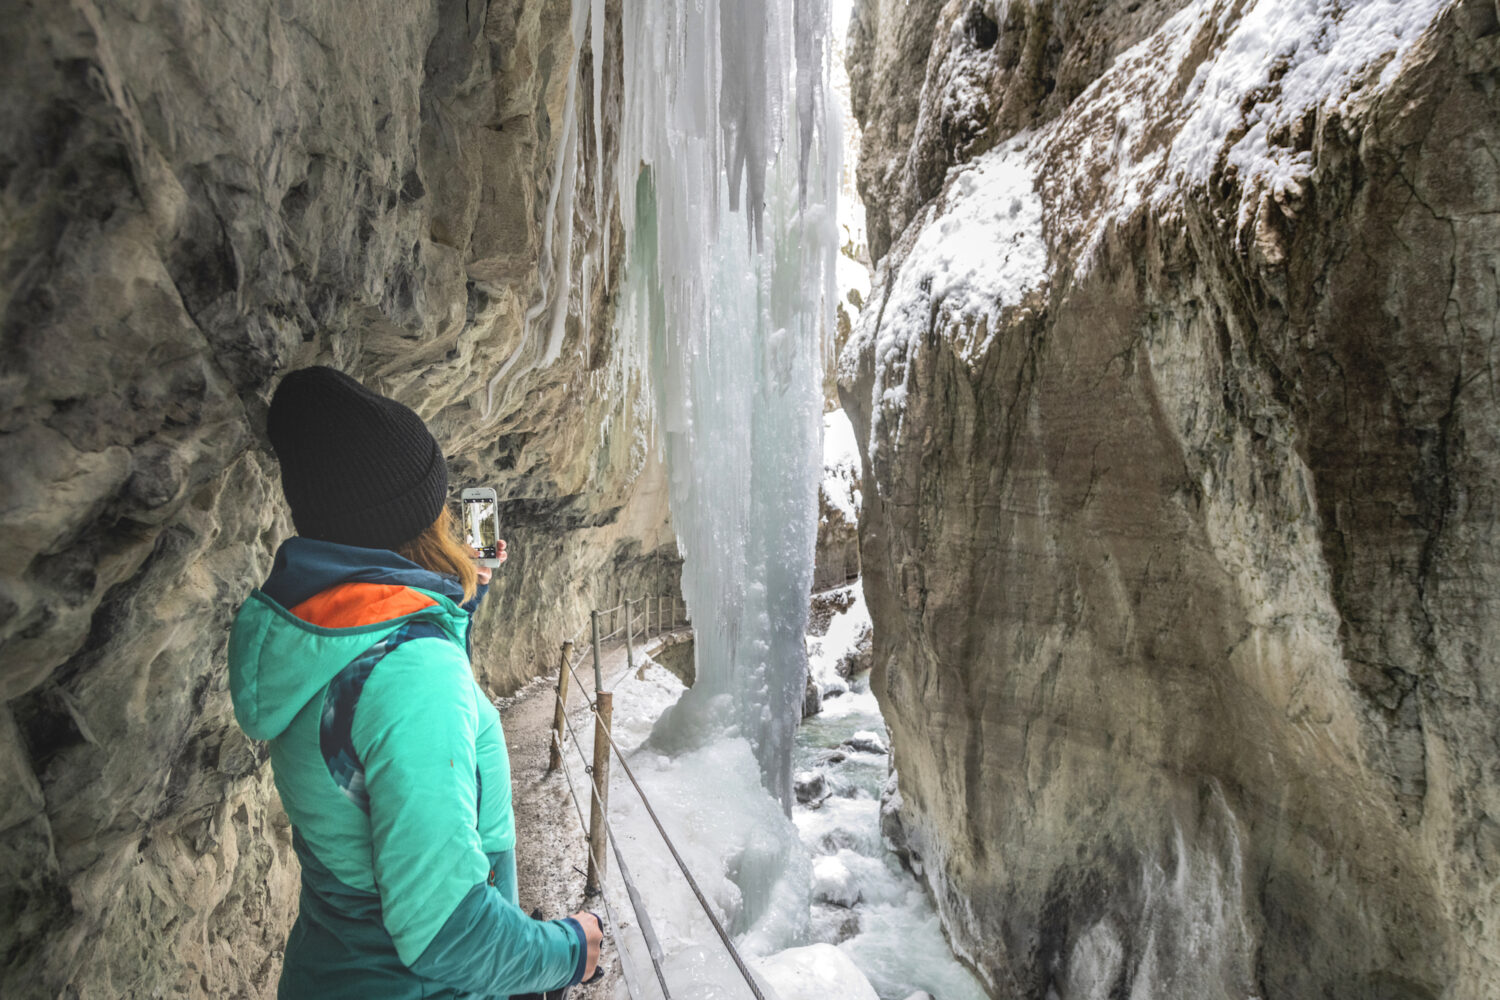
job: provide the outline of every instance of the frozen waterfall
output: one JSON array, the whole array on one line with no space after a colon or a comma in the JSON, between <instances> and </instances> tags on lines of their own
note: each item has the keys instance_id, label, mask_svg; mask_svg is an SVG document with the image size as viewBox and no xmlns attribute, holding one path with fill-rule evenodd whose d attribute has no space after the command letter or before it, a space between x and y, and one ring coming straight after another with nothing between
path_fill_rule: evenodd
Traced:
<instances>
[{"instance_id":1,"label":"frozen waterfall","mask_svg":"<svg viewBox=\"0 0 1500 1000\"><path fill-rule=\"evenodd\" d=\"M697 684L658 726L657 742L685 747L726 732L744 736L754 749L766 787L790 810L791 750L806 671L805 633L816 531L816 493L821 473L821 352L832 323L836 250L835 203L840 150L838 118L827 104L828 10L821 0L741 0L705 5L670 1L624 7L625 102L619 186L629 233L626 292L620 319L627 337L647 345L668 468L673 517L684 561L683 589L696 629Z\"/></svg>"}]
</instances>

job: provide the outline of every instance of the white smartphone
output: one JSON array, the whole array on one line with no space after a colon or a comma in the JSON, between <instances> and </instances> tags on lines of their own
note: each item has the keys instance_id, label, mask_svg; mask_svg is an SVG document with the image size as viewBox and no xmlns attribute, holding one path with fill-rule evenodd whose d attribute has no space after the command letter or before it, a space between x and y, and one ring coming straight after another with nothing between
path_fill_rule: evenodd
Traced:
<instances>
[{"instance_id":1,"label":"white smartphone","mask_svg":"<svg viewBox=\"0 0 1500 1000\"><path fill-rule=\"evenodd\" d=\"M494 568L499 567L498 548L500 526L496 490L488 487L473 487L463 489L461 496L464 514L465 536L467 544L481 552L478 561L479 565Z\"/></svg>"}]
</instances>

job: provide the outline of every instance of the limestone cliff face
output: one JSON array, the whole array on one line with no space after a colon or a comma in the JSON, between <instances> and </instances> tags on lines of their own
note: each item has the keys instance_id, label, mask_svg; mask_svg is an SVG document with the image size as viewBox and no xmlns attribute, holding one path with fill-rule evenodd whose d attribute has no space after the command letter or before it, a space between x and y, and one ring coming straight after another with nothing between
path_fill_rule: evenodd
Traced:
<instances>
[{"instance_id":1,"label":"limestone cliff face","mask_svg":"<svg viewBox=\"0 0 1500 1000\"><path fill-rule=\"evenodd\" d=\"M1001 997L1480 998L1500 995L1500 395L1495 378L1500 191L1500 11L1495 3L959 2L869 0L850 29L855 103L865 129L861 177L879 275L844 362L841 390L867 457L860 544L875 635L876 685L893 735L903 832L955 942Z\"/></svg>"},{"instance_id":2,"label":"limestone cliff face","mask_svg":"<svg viewBox=\"0 0 1500 1000\"><path fill-rule=\"evenodd\" d=\"M616 593L676 591L677 559L638 387L609 331L623 238L611 185L620 103L619 4L609 2L599 53L571 4L560 0L339 5L299 0L153 4L87 1L13 6L0 29L0 562L0 992L8 997L271 996L297 887L289 830L274 800L264 747L245 740L231 719L223 659L230 617L291 529L263 431L265 405L281 371L317 362L335 364L419 410L445 445L454 483L494 483L502 497L511 558L478 622L476 661L485 682L502 692L555 663L557 643Z\"/></svg>"}]
</instances>

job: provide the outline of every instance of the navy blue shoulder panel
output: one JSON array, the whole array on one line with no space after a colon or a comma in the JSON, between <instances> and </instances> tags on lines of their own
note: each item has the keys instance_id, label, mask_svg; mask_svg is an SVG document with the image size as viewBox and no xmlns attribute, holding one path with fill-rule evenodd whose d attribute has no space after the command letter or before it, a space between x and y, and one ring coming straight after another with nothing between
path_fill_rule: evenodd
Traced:
<instances>
[{"instance_id":1,"label":"navy blue shoulder panel","mask_svg":"<svg viewBox=\"0 0 1500 1000\"><path fill-rule=\"evenodd\" d=\"M457 602L462 600L462 589L455 577L430 571L388 550L364 548L295 536L284 541L277 551L271 573L259 589L283 608L290 608L336 584L358 582L409 586L441 594Z\"/></svg>"},{"instance_id":2,"label":"navy blue shoulder panel","mask_svg":"<svg viewBox=\"0 0 1500 1000\"><path fill-rule=\"evenodd\" d=\"M364 651L337 674L329 683L325 693L320 725L320 750L331 775L345 795L365 813L369 814L369 799L365 784L365 772L352 743L352 728L359 699L372 670L384 657L407 641L420 638L442 638L452 642L450 634L431 621L417 620L404 625Z\"/></svg>"}]
</instances>

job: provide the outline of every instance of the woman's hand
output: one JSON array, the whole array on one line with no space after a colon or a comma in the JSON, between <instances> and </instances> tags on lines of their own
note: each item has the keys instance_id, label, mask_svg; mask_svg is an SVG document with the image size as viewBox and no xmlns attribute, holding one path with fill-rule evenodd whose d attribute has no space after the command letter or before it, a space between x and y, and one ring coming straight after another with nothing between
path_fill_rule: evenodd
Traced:
<instances>
[{"instance_id":1,"label":"woman's hand","mask_svg":"<svg viewBox=\"0 0 1500 1000\"><path fill-rule=\"evenodd\" d=\"M602 928L596 915L587 911L582 911L571 915L572 919L576 920L584 930L587 944L587 960L583 979L587 980L593 977L599 961L602 941Z\"/></svg>"},{"instance_id":2,"label":"woman's hand","mask_svg":"<svg viewBox=\"0 0 1500 1000\"><path fill-rule=\"evenodd\" d=\"M492 580L493 568L481 565L476 567L478 576L478 583L485 586ZM496 548L496 559L502 564L507 560L506 542L502 539L497 541ZM481 552L476 548L470 546L470 553L476 559L481 558Z\"/></svg>"}]
</instances>

